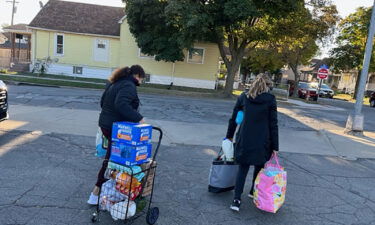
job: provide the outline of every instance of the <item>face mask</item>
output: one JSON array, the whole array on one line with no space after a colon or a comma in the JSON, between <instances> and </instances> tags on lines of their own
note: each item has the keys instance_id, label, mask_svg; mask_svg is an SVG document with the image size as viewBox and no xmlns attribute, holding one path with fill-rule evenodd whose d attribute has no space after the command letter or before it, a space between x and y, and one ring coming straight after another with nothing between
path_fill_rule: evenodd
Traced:
<instances>
[{"instance_id":1,"label":"face mask","mask_svg":"<svg viewBox=\"0 0 375 225\"><path fill-rule=\"evenodd\" d=\"M136 86L140 86L140 82L139 84L138 78L137 80L133 75L133 82L134 82Z\"/></svg>"}]
</instances>

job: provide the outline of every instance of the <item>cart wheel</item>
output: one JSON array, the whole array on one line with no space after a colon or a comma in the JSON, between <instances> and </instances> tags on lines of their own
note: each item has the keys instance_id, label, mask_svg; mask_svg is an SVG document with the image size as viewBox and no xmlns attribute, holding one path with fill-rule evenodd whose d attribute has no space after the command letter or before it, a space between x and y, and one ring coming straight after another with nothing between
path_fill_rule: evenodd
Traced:
<instances>
[{"instance_id":1,"label":"cart wheel","mask_svg":"<svg viewBox=\"0 0 375 225\"><path fill-rule=\"evenodd\" d=\"M92 223L94 223L98 221L98 216L96 212L94 212L91 219Z\"/></svg>"},{"instance_id":2,"label":"cart wheel","mask_svg":"<svg viewBox=\"0 0 375 225\"><path fill-rule=\"evenodd\" d=\"M150 209L147 214L146 218L146 222L150 225L154 225L156 222L159 216L159 209L158 207L154 207Z\"/></svg>"}]
</instances>

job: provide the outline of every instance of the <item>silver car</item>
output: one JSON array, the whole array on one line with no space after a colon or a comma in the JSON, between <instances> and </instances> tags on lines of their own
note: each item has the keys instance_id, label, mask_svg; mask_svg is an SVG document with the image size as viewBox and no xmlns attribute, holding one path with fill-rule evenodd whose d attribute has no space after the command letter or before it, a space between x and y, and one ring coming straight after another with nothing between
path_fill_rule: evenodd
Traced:
<instances>
[{"instance_id":1,"label":"silver car","mask_svg":"<svg viewBox=\"0 0 375 225\"><path fill-rule=\"evenodd\" d=\"M319 93L319 97L324 97L333 98L334 94L334 92L328 85L323 83L321 86ZM319 84L317 83L313 83L314 88L319 89Z\"/></svg>"}]
</instances>

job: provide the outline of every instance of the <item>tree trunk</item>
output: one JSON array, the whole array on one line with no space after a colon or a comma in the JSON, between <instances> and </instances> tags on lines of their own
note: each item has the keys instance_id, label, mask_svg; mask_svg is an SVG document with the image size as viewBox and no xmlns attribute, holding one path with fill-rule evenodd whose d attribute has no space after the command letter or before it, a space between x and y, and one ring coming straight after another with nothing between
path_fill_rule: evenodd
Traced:
<instances>
[{"instance_id":1,"label":"tree trunk","mask_svg":"<svg viewBox=\"0 0 375 225\"><path fill-rule=\"evenodd\" d=\"M299 66L291 65L290 66L295 76L294 82L294 86L293 97L299 97L298 94L298 86L300 79L300 75L299 75L297 67Z\"/></svg>"},{"instance_id":2,"label":"tree trunk","mask_svg":"<svg viewBox=\"0 0 375 225\"><path fill-rule=\"evenodd\" d=\"M224 92L225 96L227 96L228 97L232 95L234 82L235 75L236 75L239 69L239 64L234 64L236 65L231 65L227 66L227 75L225 87Z\"/></svg>"}]
</instances>

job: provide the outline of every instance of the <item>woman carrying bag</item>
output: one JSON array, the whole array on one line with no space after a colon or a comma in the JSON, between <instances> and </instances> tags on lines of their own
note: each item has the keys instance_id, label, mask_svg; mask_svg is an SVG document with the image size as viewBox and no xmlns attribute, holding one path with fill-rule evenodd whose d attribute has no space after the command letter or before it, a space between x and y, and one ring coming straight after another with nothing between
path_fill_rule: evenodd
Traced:
<instances>
[{"instance_id":1,"label":"woman carrying bag","mask_svg":"<svg viewBox=\"0 0 375 225\"><path fill-rule=\"evenodd\" d=\"M145 73L142 67L138 65L135 65L115 70L109 79L110 82L102 96L100 104L102 108L99 119L99 126L103 134L108 139L108 147L102 167L99 172L97 181L87 203L91 205L97 205L98 202L99 188L105 181L104 175L106 170L111 153L111 147L112 125L114 122L123 121L138 123L144 123L143 116L138 111L140 101L137 94L137 88L142 82L145 76Z\"/></svg>"},{"instance_id":2,"label":"woman carrying bag","mask_svg":"<svg viewBox=\"0 0 375 225\"><path fill-rule=\"evenodd\" d=\"M236 138L236 142L234 154L235 158L235 162L239 165L239 168L236 179L234 199L230 207L233 211L239 211L242 195L247 174L250 166L254 166L253 182L250 190L249 197L253 198L254 182L259 172L264 166L265 163L270 160L272 153L278 151L278 131L277 108L276 100L275 96L270 93L272 86L272 81L266 74L259 74L251 85L248 93L242 93L239 97L234 108L232 116L230 120L226 137L232 141L237 125L236 118L239 111L244 111L244 118L240 125Z\"/></svg>"}]
</instances>

